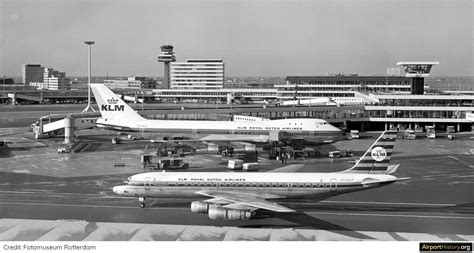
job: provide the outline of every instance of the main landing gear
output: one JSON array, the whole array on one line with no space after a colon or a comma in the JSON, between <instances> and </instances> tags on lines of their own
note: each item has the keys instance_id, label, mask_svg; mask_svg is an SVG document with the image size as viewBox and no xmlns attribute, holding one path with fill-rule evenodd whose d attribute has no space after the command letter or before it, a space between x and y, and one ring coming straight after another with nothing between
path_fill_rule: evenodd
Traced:
<instances>
[{"instance_id":1,"label":"main landing gear","mask_svg":"<svg viewBox=\"0 0 474 253\"><path fill-rule=\"evenodd\" d=\"M141 208L145 208L146 204L145 203L145 198L144 197L140 197L139 200L139 207Z\"/></svg>"}]
</instances>

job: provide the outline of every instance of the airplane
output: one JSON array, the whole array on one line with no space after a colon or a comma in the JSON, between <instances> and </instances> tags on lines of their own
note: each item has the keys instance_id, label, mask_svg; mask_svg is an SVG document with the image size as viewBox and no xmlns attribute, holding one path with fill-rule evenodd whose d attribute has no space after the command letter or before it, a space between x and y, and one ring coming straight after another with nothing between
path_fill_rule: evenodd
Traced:
<instances>
[{"instance_id":1,"label":"airplane","mask_svg":"<svg viewBox=\"0 0 474 253\"><path fill-rule=\"evenodd\" d=\"M163 135L167 140L170 135L180 135L198 141L217 141L234 142L268 143L272 140L288 142L294 139L301 139L311 145L315 145L331 143L347 138L345 133L340 129L333 126L326 121L321 119L306 118L284 119L271 120L257 117L235 115L233 121L213 121L191 120L156 120L146 119L141 116L123 101L118 95L113 92L103 84L90 84L93 93L99 107L102 118L98 119L96 123L97 127L112 130L124 132L151 133L157 135Z\"/></svg>"},{"instance_id":2,"label":"airplane","mask_svg":"<svg viewBox=\"0 0 474 253\"><path fill-rule=\"evenodd\" d=\"M392 175L398 167L389 165L397 133L384 131L380 136L357 162L354 166L344 171L331 173L299 173L277 172L236 173L228 172L151 172L138 174L128 177L127 184L113 187L113 192L121 196L138 197L140 202L139 207L145 208L145 198L181 198L204 199L191 202L191 211L198 213L207 213L211 220L248 220L255 216L258 210L267 210L275 212L295 212L297 211L275 202L286 199L307 199L318 201L342 194L370 189L388 185L408 178L398 178Z\"/></svg>"}]
</instances>

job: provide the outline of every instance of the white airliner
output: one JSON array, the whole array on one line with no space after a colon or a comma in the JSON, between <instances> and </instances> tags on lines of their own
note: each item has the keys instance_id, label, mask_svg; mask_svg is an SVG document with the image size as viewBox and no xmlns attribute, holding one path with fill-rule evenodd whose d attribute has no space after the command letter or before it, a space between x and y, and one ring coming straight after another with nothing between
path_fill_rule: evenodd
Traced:
<instances>
[{"instance_id":1,"label":"white airliner","mask_svg":"<svg viewBox=\"0 0 474 253\"><path fill-rule=\"evenodd\" d=\"M346 138L344 132L328 123L327 121L319 119L302 118L271 120L256 117L240 116L235 116L233 121L164 120L153 120L145 119L125 103L122 99L103 84L90 84L102 116L96 123L98 127L120 131L125 131L145 133L153 133L157 135L178 135L185 136L190 139L205 141L238 141L259 142L268 143L270 139L270 135L277 136L272 138L287 141L291 139L302 139L311 144L318 144L331 143Z\"/></svg>"},{"instance_id":2,"label":"white airliner","mask_svg":"<svg viewBox=\"0 0 474 253\"><path fill-rule=\"evenodd\" d=\"M145 198L184 198L205 199L201 201L195 201L191 203L191 212L207 213L210 219L221 220L246 220L252 218L259 209L263 209L278 212L295 212L295 210L273 202L284 199L313 199L317 201L341 194L369 189L387 185L403 179L391 175L396 171L397 167L388 167L397 133L384 132L352 168L341 172L333 173L298 173L270 172L262 173L202 172L153 172L137 174L128 178L127 185L113 186L113 192L122 196L139 197L140 207L145 207Z\"/></svg>"}]
</instances>

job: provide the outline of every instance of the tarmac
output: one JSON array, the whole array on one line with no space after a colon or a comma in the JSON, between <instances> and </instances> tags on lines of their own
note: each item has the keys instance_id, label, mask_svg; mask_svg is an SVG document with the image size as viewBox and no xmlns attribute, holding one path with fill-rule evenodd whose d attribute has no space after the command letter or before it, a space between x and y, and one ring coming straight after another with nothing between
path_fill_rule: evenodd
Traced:
<instances>
[{"instance_id":1,"label":"tarmac","mask_svg":"<svg viewBox=\"0 0 474 253\"><path fill-rule=\"evenodd\" d=\"M396 174L400 177L411 177L406 181L381 188L338 196L321 202L291 202L283 204L301 211L294 214L281 214L267 213L258 218L247 221L212 221L206 215L191 213L189 205L192 200L149 199L145 209L138 208L136 199L117 196L110 189L133 174L143 172L140 162L140 155L156 149L148 140L129 141L116 145L111 144L112 132L95 130L81 133L79 140L87 144L80 153L58 154L57 149L64 141L61 137L37 140L29 133L0 137L9 147L0 147L0 240L200 240L434 240L473 241L474 230L474 134L458 134L454 141L444 137L433 140L422 138L415 140L397 139L391 164L401 164ZM351 163L363 154L375 139L378 133L361 133L361 139L344 141L320 147L321 156L317 158L290 160L288 164L302 164L301 172L333 172L347 169ZM226 171L227 158L216 154L199 154L183 157L190 164L188 171ZM261 172L285 166L259 152ZM332 159L327 157L328 152L337 149L353 150L354 157ZM19 129L0 129L0 134L14 132ZM240 173L259 173L255 172L235 172Z\"/></svg>"}]
</instances>

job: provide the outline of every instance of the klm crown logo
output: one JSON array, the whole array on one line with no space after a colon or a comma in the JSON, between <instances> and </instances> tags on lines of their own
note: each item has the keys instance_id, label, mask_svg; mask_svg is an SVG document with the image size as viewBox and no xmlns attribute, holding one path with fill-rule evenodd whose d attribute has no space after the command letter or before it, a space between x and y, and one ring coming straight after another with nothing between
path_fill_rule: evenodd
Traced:
<instances>
[{"instance_id":1,"label":"klm crown logo","mask_svg":"<svg viewBox=\"0 0 474 253\"><path fill-rule=\"evenodd\" d=\"M118 99L114 98L109 99L107 100L109 104L117 104L118 103Z\"/></svg>"},{"instance_id":2,"label":"klm crown logo","mask_svg":"<svg viewBox=\"0 0 474 253\"><path fill-rule=\"evenodd\" d=\"M107 99L108 104L105 104L101 105L101 111L124 111L124 105L117 105L117 104L119 100L115 98L109 98L111 99Z\"/></svg>"}]
</instances>

